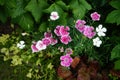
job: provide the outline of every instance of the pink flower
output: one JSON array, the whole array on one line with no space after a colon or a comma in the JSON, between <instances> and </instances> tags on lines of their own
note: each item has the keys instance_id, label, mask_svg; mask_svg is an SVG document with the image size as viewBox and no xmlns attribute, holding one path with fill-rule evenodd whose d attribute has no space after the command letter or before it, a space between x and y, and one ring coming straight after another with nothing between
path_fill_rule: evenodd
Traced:
<instances>
[{"instance_id":1,"label":"pink flower","mask_svg":"<svg viewBox=\"0 0 120 80\"><path fill-rule=\"evenodd\" d=\"M40 51L46 49L46 45L40 40L36 43L36 46L35 47Z\"/></svg>"},{"instance_id":2,"label":"pink flower","mask_svg":"<svg viewBox=\"0 0 120 80\"><path fill-rule=\"evenodd\" d=\"M36 48L36 42L31 45L32 53L40 51Z\"/></svg>"},{"instance_id":3,"label":"pink flower","mask_svg":"<svg viewBox=\"0 0 120 80\"><path fill-rule=\"evenodd\" d=\"M43 38L42 40L43 44L45 44L47 46L51 44L51 39L49 38Z\"/></svg>"},{"instance_id":4,"label":"pink flower","mask_svg":"<svg viewBox=\"0 0 120 80\"><path fill-rule=\"evenodd\" d=\"M44 35L45 38L52 38L52 33L50 32L45 32Z\"/></svg>"},{"instance_id":5,"label":"pink flower","mask_svg":"<svg viewBox=\"0 0 120 80\"><path fill-rule=\"evenodd\" d=\"M99 21L100 19L100 14L99 14L96 12L95 12L90 15L93 21Z\"/></svg>"},{"instance_id":6,"label":"pink flower","mask_svg":"<svg viewBox=\"0 0 120 80\"><path fill-rule=\"evenodd\" d=\"M59 31L61 36L68 35L69 35L69 32L67 32L71 29L67 26L65 27L63 26L61 26Z\"/></svg>"},{"instance_id":7,"label":"pink flower","mask_svg":"<svg viewBox=\"0 0 120 80\"><path fill-rule=\"evenodd\" d=\"M51 45L54 45L58 43L57 39L51 38L50 37L51 43Z\"/></svg>"},{"instance_id":8,"label":"pink flower","mask_svg":"<svg viewBox=\"0 0 120 80\"><path fill-rule=\"evenodd\" d=\"M83 34L87 37L91 39L93 37L94 37L96 33L92 31L94 30L94 28L89 26L85 26Z\"/></svg>"},{"instance_id":9,"label":"pink flower","mask_svg":"<svg viewBox=\"0 0 120 80\"><path fill-rule=\"evenodd\" d=\"M61 56L60 58L61 62L61 65L65 67L69 67L71 64L73 60L69 55L63 55L65 56Z\"/></svg>"},{"instance_id":10,"label":"pink flower","mask_svg":"<svg viewBox=\"0 0 120 80\"><path fill-rule=\"evenodd\" d=\"M54 33L58 36L60 36L60 27L62 26L57 26L55 30L54 29Z\"/></svg>"},{"instance_id":11,"label":"pink flower","mask_svg":"<svg viewBox=\"0 0 120 80\"><path fill-rule=\"evenodd\" d=\"M62 26L57 26L55 30L54 31L57 36L60 36L69 35L69 32L67 32L71 29L67 26L66 27Z\"/></svg>"},{"instance_id":12,"label":"pink flower","mask_svg":"<svg viewBox=\"0 0 120 80\"><path fill-rule=\"evenodd\" d=\"M85 27L86 22L83 20L78 20L77 19L76 24L75 26L78 31L83 32Z\"/></svg>"},{"instance_id":13,"label":"pink flower","mask_svg":"<svg viewBox=\"0 0 120 80\"><path fill-rule=\"evenodd\" d=\"M64 35L66 36L62 36L60 40L61 40L62 43L67 44L72 41L70 36L68 35Z\"/></svg>"},{"instance_id":14,"label":"pink flower","mask_svg":"<svg viewBox=\"0 0 120 80\"><path fill-rule=\"evenodd\" d=\"M65 51L65 53L69 55L73 53L73 50L71 48L67 48Z\"/></svg>"}]
</instances>

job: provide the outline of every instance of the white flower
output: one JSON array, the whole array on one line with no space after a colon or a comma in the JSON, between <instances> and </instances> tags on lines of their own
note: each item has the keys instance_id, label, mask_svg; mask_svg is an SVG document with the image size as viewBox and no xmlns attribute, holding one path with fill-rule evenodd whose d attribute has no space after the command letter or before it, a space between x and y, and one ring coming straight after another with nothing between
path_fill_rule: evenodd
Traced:
<instances>
[{"instance_id":1,"label":"white flower","mask_svg":"<svg viewBox=\"0 0 120 80\"><path fill-rule=\"evenodd\" d=\"M28 34L29 33L23 32L25 33L21 33L22 36L24 36Z\"/></svg>"},{"instance_id":2,"label":"white flower","mask_svg":"<svg viewBox=\"0 0 120 80\"><path fill-rule=\"evenodd\" d=\"M100 36L105 36L106 34L104 33L108 30L106 28L102 28L104 27L100 24L96 29L96 31L99 37Z\"/></svg>"},{"instance_id":3,"label":"white flower","mask_svg":"<svg viewBox=\"0 0 120 80\"><path fill-rule=\"evenodd\" d=\"M103 43L102 42L99 38L100 37L95 37L97 38L93 39L93 45L97 47L101 47L99 46Z\"/></svg>"},{"instance_id":4,"label":"white flower","mask_svg":"<svg viewBox=\"0 0 120 80\"><path fill-rule=\"evenodd\" d=\"M54 12L51 12L50 20L51 18L51 20L55 20L59 19L59 17L58 12L52 11Z\"/></svg>"},{"instance_id":5,"label":"white flower","mask_svg":"<svg viewBox=\"0 0 120 80\"><path fill-rule=\"evenodd\" d=\"M21 49L23 49L25 46L24 42L25 43L24 41L19 41L21 42L17 43L17 47Z\"/></svg>"},{"instance_id":6,"label":"white flower","mask_svg":"<svg viewBox=\"0 0 120 80\"><path fill-rule=\"evenodd\" d=\"M46 45L44 44L43 43L43 42L39 40L36 44L36 48L40 51L46 49Z\"/></svg>"}]
</instances>

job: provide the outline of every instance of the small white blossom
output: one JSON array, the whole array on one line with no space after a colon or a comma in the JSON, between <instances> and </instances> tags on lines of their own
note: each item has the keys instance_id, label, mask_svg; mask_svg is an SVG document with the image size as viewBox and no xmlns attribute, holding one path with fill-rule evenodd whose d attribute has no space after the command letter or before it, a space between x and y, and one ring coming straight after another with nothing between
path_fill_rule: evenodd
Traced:
<instances>
[{"instance_id":1,"label":"small white blossom","mask_svg":"<svg viewBox=\"0 0 120 80\"><path fill-rule=\"evenodd\" d=\"M59 17L58 12L52 11L54 12L51 12L50 20L51 18L51 20L55 20L59 19Z\"/></svg>"},{"instance_id":2,"label":"small white blossom","mask_svg":"<svg viewBox=\"0 0 120 80\"><path fill-rule=\"evenodd\" d=\"M101 47L99 46L103 43L102 42L99 38L100 37L95 37L97 38L93 39L93 45L97 47Z\"/></svg>"},{"instance_id":3,"label":"small white blossom","mask_svg":"<svg viewBox=\"0 0 120 80\"><path fill-rule=\"evenodd\" d=\"M21 42L17 43L17 47L21 49L23 49L25 46L25 42L23 41L19 41Z\"/></svg>"},{"instance_id":4,"label":"small white blossom","mask_svg":"<svg viewBox=\"0 0 120 80\"><path fill-rule=\"evenodd\" d=\"M105 36L106 34L104 33L108 30L105 28L100 24L96 29L96 31L99 37L100 36Z\"/></svg>"},{"instance_id":5,"label":"small white blossom","mask_svg":"<svg viewBox=\"0 0 120 80\"><path fill-rule=\"evenodd\" d=\"M44 44L43 43L43 42L39 40L36 44L35 48L36 47L39 51L46 49L47 46Z\"/></svg>"},{"instance_id":6,"label":"small white blossom","mask_svg":"<svg viewBox=\"0 0 120 80\"><path fill-rule=\"evenodd\" d=\"M23 32L25 33L21 33L22 36L24 36L28 34L29 33Z\"/></svg>"}]
</instances>

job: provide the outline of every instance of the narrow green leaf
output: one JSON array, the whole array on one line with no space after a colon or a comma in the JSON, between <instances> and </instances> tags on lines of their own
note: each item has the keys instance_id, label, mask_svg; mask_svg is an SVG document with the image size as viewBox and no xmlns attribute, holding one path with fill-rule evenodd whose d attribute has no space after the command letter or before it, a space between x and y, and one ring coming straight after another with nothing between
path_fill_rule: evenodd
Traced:
<instances>
[{"instance_id":1,"label":"narrow green leaf","mask_svg":"<svg viewBox=\"0 0 120 80\"><path fill-rule=\"evenodd\" d=\"M106 22L109 23L117 23L118 26L120 23L120 10L114 10L110 13L109 13L106 19Z\"/></svg>"},{"instance_id":2,"label":"narrow green leaf","mask_svg":"<svg viewBox=\"0 0 120 80\"><path fill-rule=\"evenodd\" d=\"M116 70L120 70L120 59L114 62L114 69Z\"/></svg>"},{"instance_id":3,"label":"narrow green leaf","mask_svg":"<svg viewBox=\"0 0 120 80\"><path fill-rule=\"evenodd\" d=\"M113 48L111 54L111 60L120 58L120 44L119 44Z\"/></svg>"},{"instance_id":4,"label":"narrow green leaf","mask_svg":"<svg viewBox=\"0 0 120 80\"><path fill-rule=\"evenodd\" d=\"M111 6L117 9L120 9L120 0L112 0L110 3Z\"/></svg>"}]
</instances>

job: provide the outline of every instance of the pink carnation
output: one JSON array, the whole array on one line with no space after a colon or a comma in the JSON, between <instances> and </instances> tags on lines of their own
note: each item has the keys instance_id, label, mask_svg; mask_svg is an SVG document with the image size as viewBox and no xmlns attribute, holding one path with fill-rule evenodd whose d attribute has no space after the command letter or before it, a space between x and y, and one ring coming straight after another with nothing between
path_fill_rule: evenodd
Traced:
<instances>
[{"instance_id":1,"label":"pink carnation","mask_svg":"<svg viewBox=\"0 0 120 80\"><path fill-rule=\"evenodd\" d=\"M54 44L58 43L57 39L52 38L50 39L51 41L51 45L56 45Z\"/></svg>"},{"instance_id":2,"label":"pink carnation","mask_svg":"<svg viewBox=\"0 0 120 80\"><path fill-rule=\"evenodd\" d=\"M90 15L93 21L99 21L100 19L100 14L99 14L96 12L95 12Z\"/></svg>"},{"instance_id":3,"label":"pink carnation","mask_svg":"<svg viewBox=\"0 0 120 80\"><path fill-rule=\"evenodd\" d=\"M43 38L42 40L43 44L45 44L47 46L51 44L51 39L49 38Z\"/></svg>"},{"instance_id":4,"label":"pink carnation","mask_svg":"<svg viewBox=\"0 0 120 80\"><path fill-rule=\"evenodd\" d=\"M69 35L69 32L67 32L71 29L67 26L68 27L61 26L60 28L60 32L59 30L61 36L68 35Z\"/></svg>"},{"instance_id":5,"label":"pink carnation","mask_svg":"<svg viewBox=\"0 0 120 80\"><path fill-rule=\"evenodd\" d=\"M65 67L69 67L71 64L73 60L69 55L63 55L65 56L61 56L60 58L61 62L61 65Z\"/></svg>"},{"instance_id":6,"label":"pink carnation","mask_svg":"<svg viewBox=\"0 0 120 80\"><path fill-rule=\"evenodd\" d=\"M40 51L36 48L36 42L31 45L32 53Z\"/></svg>"},{"instance_id":7,"label":"pink carnation","mask_svg":"<svg viewBox=\"0 0 120 80\"><path fill-rule=\"evenodd\" d=\"M60 36L60 27L62 26L57 26L55 30L54 29L54 33L58 36Z\"/></svg>"},{"instance_id":8,"label":"pink carnation","mask_svg":"<svg viewBox=\"0 0 120 80\"><path fill-rule=\"evenodd\" d=\"M52 33L50 32L45 32L44 35L45 38L52 38Z\"/></svg>"},{"instance_id":9,"label":"pink carnation","mask_svg":"<svg viewBox=\"0 0 120 80\"><path fill-rule=\"evenodd\" d=\"M68 35L64 35L66 36L62 36L60 40L61 40L62 43L67 44L72 41L70 36Z\"/></svg>"},{"instance_id":10,"label":"pink carnation","mask_svg":"<svg viewBox=\"0 0 120 80\"><path fill-rule=\"evenodd\" d=\"M60 36L69 35L69 32L67 32L71 29L67 26L66 27L62 26L57 26L55 30L54 31L57 36Z\"/></svg>"},{"instance_id":11,"label":"pink carnation","mask_svg":"<svg viewBox=\"0 0 120 80\"><path fill-rule=\"evenodd\" d=\"M87 37L91 39L91 38L95 36L95 34L97 33L93 32L94 28L89 26L85 26L85 28L83 34Z\"/></svg>"},{"instance_id":12,"label":"pink carnation","mask_svg":"<svg viewBox=\"0 0 120 80\"><path fill-rule=\"evenodd\" d=\"M43 43L43 42L39 40L36 44L35 48L36 47L39 51L46 49L46 45L44 44Z\"/></svg>"},{"instance_id":13,"label":"pink carnation","mask_svg":"<svg viewBox=\"0 0 120 80\"><path fill-rule=\"evenodd\" d=\"M78 20L77 19L76 24L75 26L78 31L83 32L85 27L86 22L83 20Z\"/></svg>"}]
</instances>

